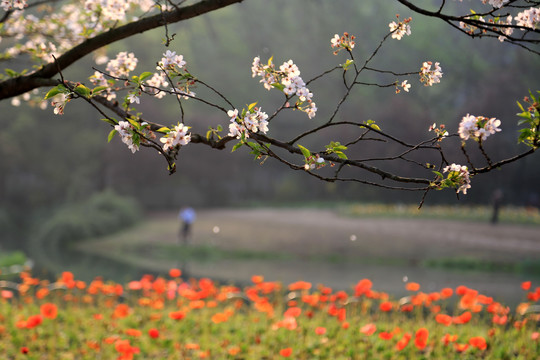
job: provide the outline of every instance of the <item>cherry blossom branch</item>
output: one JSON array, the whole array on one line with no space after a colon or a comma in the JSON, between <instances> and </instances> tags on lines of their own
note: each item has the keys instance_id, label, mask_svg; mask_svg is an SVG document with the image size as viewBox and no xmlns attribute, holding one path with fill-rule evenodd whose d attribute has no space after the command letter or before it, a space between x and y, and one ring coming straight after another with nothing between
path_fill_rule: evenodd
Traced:
<instances>
[{"instance_id":1,"label":"cherry blossom branch","mask_svg":"<svg viewBox=\"0 0 540 360\"><path fill-rule=\"evenodd\" d=\"M527 5L513 5L519 1L513 0L508 2L483 13L474 13L458 16L446 14L442 12L446 2L442 1L441 5L437 11L430 11L415 5L410 0L396 0L414 12L425 16L438 18L442 20L463 33L471 37L495 37L502 41L506 41L523 48L540 56L540 51L531 47L530 45L540 44L540 36L532 37L526 37L529 35L540 35L540 28L537 23L530 24L520 20L518 24L513 24L506 22L502 22L501 19L510 20L509 13L498 15L497 12L506 9L526 9L540 5L540 1L526 1ZM513 36L514 30L521 31L521 36ZM489 21L485 21L482 17L490 17Z\"/></svg>"},{"instance_id":2,"label":"cherry blossom branch","mask_svg":"<svg viewBox=\"0 0 540 360\"><path fill-rule=\"evenodd\" d=\"M29 9L43 5L51 3L55 3L63 0L41 0L28 4L27 3L26 9ZM11 9L6 11L0 20L0 24L6 22L9 17L13 14L14 11L15 10Z\"/></svg>"},{"instance_id":3,"label":"cherry blossom branch","mask_svg":"<svg viewBox=\"0 0 540 360\"><path fill-rule=\"evenodd\" d=\"M304 166L299 166L287 161L273 152L266 146L267 155L286 165L290 168L297 171L304 171L311 176L323 181L330 182L354 182L377 187L393 190L412 191L422 191L427 189L430 187L413 188L392 186L388 185L355 178L339 178L337 174L333 177L327 177L314 172L310 170L305 170ZM384 179L388 178L397 181L430 184L429 180L398 177L375 168L371 167L371 169L377 171L371 171L379 175ZM337 162L341 162L341 167L354 164L352 162L344 161L338 158L331 158ZM296 148L290 148L289 152L296 152ZM277 144L272 142L273 146ZM282 145L286 145L283 142Z\"/></svg>"},{"instance_id":4,"label":"cherry blossom branch","mask_svg":"<svg viewBox=\"0 0 540 360\"><path fill-rule=\"evenodd\" d=\"M170 11L140 19L117 28L113 28L106 32L95 36L84 41L58 57L58 65L61 69L65 69L85 56L100 48L118 41L162 26L168 24L190 19L215 10L237 3L244 1L242 0L202 0L194 4ZM43 86L52 86L54 82L51 78L58 74L57 65L53 62L42 67L38 70L30 74L8 79L0 82L0 100L13 97Z\"/></svg>"},{"instance_id":5,"label":"cherry blossom branch","mask_svg":"<svg viewBox=\"0 0 540 360\"><path fill-rule=\"evenodd\" d=\"M534 148L532 148L527 151L521 153L512 157L499 161L489 165L482 168L474 168L471 170L471 174L474 175L482 173L486 173L493 170L514 162L532 154L537 150Z\"/></svg>"},{"instance_id":6,"label":"cherry blossom branch","mask_svg":"<svg viewBox=\"0 0 540 360\"><path fill-rule=\"evenodd\" d=\"M421 204L431 189L453 188L465 194L470 185L469 176L482 172L487 172L533 153L538 146L538 125L533 126L538 116L532 111L538 106L535 98L525 101L532 105L522 114L530 128L520 139L533 148L528 152L496 162L491 160L482 145L485 138L500 131L500 120L467 114L460 123L458 133L450 135L443 125L433 124L428 131L435 131L436 136L413 143L384 131L372 119L364 122L345 120L337 122L336 117L345 102L350 100L353 89L357 86L395 87L397 94L402 90L408 92L411 85L406 82L372 83L361 79L362 73L374 72L399 77L420 76L420 82L425 86L431 86L439 82L443 74L439 63L425 61L418 72L399 72L377 69L370 66L385 42L391 38L399 40L410 33L409 19L400 20L397 15L398 22L389 23L390 30L360 66L353 55L354 37L347 33L336 35L330 42L335 54L343 50L347 57L346 62L323 72L305 83L297 66L290 60L277 67L271 59L263 63L257 56L252 63L252 76L260 76L264 88L283 93L283 102L272 111L269 117L255 102L242 109L235 108L222 92L188 72L183 57L167 49L157 67L158 72L144 72L138 76L129 74L136 68L137 60L132 53L121 52L107 64L107 72L98 70L90 79L95 87L90 89L83 84L64 81L62 71L69 51L55 60L55 74L60 74L61 84L50 90L45 99L53 98L56 113L62 114L66 103L74 99L83 99L98 111L113 128L109 135L110 141L117 133L132 152L139 150L139 146L150 147L166 159L170 174L176 170L175 162L182 147L191 143L204 145L216 149L225 149L231 142L233 151L244 147L257 157L272 158L296 171L304 171L311 176L324 181L354 182L396 190L424 191ZM270 123L286 110L304 112L310 120L316 115L317 109L313 96L307 85L334 75L342 75L335 80L343 84L343 93L330 108L329 118L287 141L268 134ZM181 121L170 128L145 119L135 108L142 95L159 98L173 95L180 106ZM188 99L226 114L230 121L226 135L222 126L210 127L205 136L185 125L188 115L184 113L183 99ZM368 157L352 156L351 146L360 147L361 141L378 141L391 148L391 155ZM446 160L454 153L441 147L441 142L448 137L460 137L462 151L470 168ZM336 128L345 129L353 139L344 145L331 139L329 145L321 145L324 130ZM488 163L487 167L475 168L465 146L468 139L475 140ZM386 170L386 164L406 164L408 168L422 169L421 177L407 176L408 170ZM210 92L211 100L197 95L190 90L198 83ZM168 15L192 7L188 6L159 14L163 26L169 23ZM319 142L311 150L297 143L309 137ZM438 172L433 164L421 162L419 156L429 155L429 162L438 161ZM87 42L123 28L129 24L82 42ZM106 108L120 117L119 121L107 115ZM442 15L446 1L442 2L437 14ZM334 171L321 169L326 166L337 167ZM124 97L120 105L116 99L117 94ZM350 176L350 171L358 171L359 176ZM224 1L208 0L215 5ZM374 175L381 180L370 180ZM340 68L342 74L334 74ZM157 134L162 136L157 142Z\"/></svg>"}]
</instances>

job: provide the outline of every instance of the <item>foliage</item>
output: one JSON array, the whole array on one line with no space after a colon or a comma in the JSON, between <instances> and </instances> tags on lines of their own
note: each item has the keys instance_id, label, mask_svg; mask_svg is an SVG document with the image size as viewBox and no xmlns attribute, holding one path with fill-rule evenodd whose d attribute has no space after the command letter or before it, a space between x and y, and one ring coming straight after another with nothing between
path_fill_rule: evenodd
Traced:
<instances>
[{"instance_id":1,"label":"foliage","mask_svg":"<svg viewBox=\"0 0 540 360\"><path fill-rule=\"evenodd\" d=\"M531 91L529 96L524 97L524 102L528 105L526 111L520 102L517 103L522 112L517 114L522 119L518 124L526 126L521 131L517 142L524 143L528 146L535 148L538 147L540 136L540 98L537 98ZM536 92L540 95L540 90Z\"/></svg>"},{"instance_id":2,"label":"foliage","mask_svg":"<svg viewBox=\"0 0 540 360\"><path fill-rule=\"evenodd\" d=\"M9 267L13 265L22 265L27 261L26 257L24 253L20 251L13 251L15 252L10 252L1 254L0 257L0 268Z\"/></svg>"},{"instance_id":3,"label":"foliage","mask_svg":"<svg viewBox=\"0 0 540 360\"><path fill-rule=\"evenodd\" d=\"M110 191L105 191L92 196L86 201L79 204L73 204L67 205L57 211L49 220L45 221L37 231L36 240L48 246L66 246L74 242L87 239L94 238L112 233L132 225L140 218L141 212L137 204L133 199L120 196Z\"/></svg>"},{"instance_id":4,"label":"foliage","mask_svg":"<svg viewBox=\"0 0 540 360\"><path fill-rule=\"evenodd\" d=\"M77 279L67 271L54 283L34 278L28 273L21 274L21 284L1 283L0 307L3 315L0 319L1 345L5 356L9 359L29 357L37 359L75 358L82 359L108 358L127 359L186 359L190 358L235 359L354 359L359 358L382 359L422 358L426 359L495 358L534 358L540 351L538 303L540 296L540 287L534 288L529 280L520 285L524 300L513 309L473 289L462 286L424 293L418 283L405 283L409 296L394 300L389 294L375 290L370 280L362 279L348 292L300 281L284 286L280 283L267 281L261 276L253 276L251 284L244 287L220 285L207 278L183 280L179 269L171 269L166 277L146 276L123 285L98 278L87 284Z\"/></svg>"}]
</instances>

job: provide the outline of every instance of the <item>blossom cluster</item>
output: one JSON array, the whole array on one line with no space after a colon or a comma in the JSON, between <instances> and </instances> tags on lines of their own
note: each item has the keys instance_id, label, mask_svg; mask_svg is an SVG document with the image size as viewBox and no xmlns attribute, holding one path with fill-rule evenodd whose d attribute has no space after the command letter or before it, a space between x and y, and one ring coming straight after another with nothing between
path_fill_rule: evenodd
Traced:
<instances>
[{"instance_id":1,"label":"blossom cluster","mask_svg":"<svg viewBox=\"0 0 540 360\"><path fill-rule=\"evenodd\" d=\"M175 70L182 69L186 65L186 61L183 60L183 55L178 55L173 51L167 50L163 55L162 59L158 63L158 70L164 69L165 70Z\"/></svg>"},{"instance_id":2,"label":"blossom cluster","mask_svg":"<svg viewBox=\"0 0 540 360\"><path fill-rule=\"evenodd\" d=\"M130 72L136 69L138 60L133 53L121 52L117 54L116 58L109 60L106 66L106 73L112 77L119 78L127 78ZM108 80L104 74L99 71L95 71L93 75L89 78L92 84L96 86L102 86L106 88L104 94L101 94L109 101L116 99L116 94L111 84L114 84L114 80ZM132 96L129 100L131 103L140 101Z\"/></svg>"},{"instance_id":3,"label":"blossom cluster","mask_svg":"<svg viewBox=\"0 0 540 360\"><path fill-rule=\"evenodd\" d=\"M520 13L516 16L515 20L517 25L527 27L533 29L538 29L540 22L540 8L535 8L531 7L531 8Z\"/></svg>"},{"instance_id":4,"label":"blossom cluster","mask_svg":"<svg viewBox=\"0 0 540 360\"><path fill-rule=\"evenodd\" d=\"M54 108L53 112L57 115L63 115L65 106L70 100L70 98L64 94L58 94L52 98L51 102L51 106L55 107Z\"/></svg>"},{"instance_id":5,"label":"blossom cluster","mask_svg":"<svg viewBox=\"0 0 540 360\"><path fill-rule=\"evenodd\" d=\"M401 88L406 92L410 92L409 91L411 87L411 84L408 83L408 80L405 80L400 83L402 84L400 84L397 82L396 81L395 88L396 88L395 90L396 94L400 93L401 91L400 87Z\"/></svg>"},{"instance_id":6,"label":"blossom cluster","mask_svg":"<svg viewBox=\"0 0 540 360\"><path fill-rule=\"evenodd\" d=\"M430 61L426 61L428 62L423 62L420 72L420 81L426 86L432 86L433 84L440 83L440 79L443 75L442 70L438 62L435 63L433 69L432 68L433 63Z\"/></svg>"},{"instance_id":7,"label":"blossom cluster","mask_svg":"<svg viewBox=\"0 0 540 360\"><path fill-rule=\"evenodd\" d=\"M160 141L165 144L163 146L163 151L168 151L169 149L173 149L180 146L187 145L191 140L191 134L187 132L190 128L181 123L180 123L173 128L173 129L168 132L166 136L162 137Z\"/></svg>"},{"instance_id":8,"label":"blossom cluster","mask_svg":"<svg viewBox=\"0 0 540 360\"><path fill-rule=\"evenodd\" d=\"M506 40L513 32L514 28L509 26L513 25L512 21L514 20L516 26L526 28L522 30L530 29L535 30L539 27L540 21L540 8L531 7L518 13L514 18L509 14L491 19L488 22L495 25L503 25L500 27L494 26L492 30L502 33L498 38L501 42ZM460 28L472 35L479 27L467 23L462 20L459 24ZM509 0L489 0L490 5L496 8L501 8ZM468 18L485 23L487 21L481 16L475 15ZM485 5L489 1L487 0L482 0ZM485 28L482 32L486 32Z\"/></svg>"},{"instance_id":9,"label":"blossom cluster","mask_svg":"<svg viewBox=\"0 0 540 360\"><path fill-rule=\"evenodd\" d=\"M318 169L325 166L327 164L326 163L325 159L318 154L315 154L305 159L306 164L305 162L304 168L306 171L309 170Z\"/></svg>"},{"instance_id":10,"label":"blossom cluster","mask_svg":"<svg viewBox=\"0 0 540 360\"><path fill-rule=\"evenodd\" d=\"M448 172L448 179L452 181L456 184L457 189L457 193L461 192L466 195L467 189L471 188L470 181L469 172L467 166L463 166L454 163L445 167L443 170L444 173Z\"/></svg>"},{"instance_id":11,"label":"blossom cluster","mask_svg":"<svg viewBox=\"0 0 540 360\"><path fill-rule=\"evenodd\" d=\"M401 21L399 21L399 15L396 15L398 19L398 22L392 21L389 25L390 30L392 34L392 38L394 39L401 40L401 38L405 35L409 36L411 33L411 29L409 23L412 19L410 17Z\"/></svg>"},{"instance_id":12,"label":"blossom cluster","mask_svg":"<svg viewBox=\"0 0 540 360\"><path fill-rule=\"evenodd\" d=\"M1 0L0 2L0 6L4 11L8 11L14 9L19 9L21 10L27 7L27 1L25 0Z\"/></svg>"},{"instance_id":13,"label":"blossom cluster","mask_svg":"<svg viewBox=\"0 0 540 360\"><path fill-rule=\"evenodd\" d=\"M445 129L445 125L443 124L441 124L438 128L436 123L433 123L429 128L429 132L434 131L437 137L437 140L440 141L449 135L448 131Z\"/></svg>"},{"instance_id":14,"label":"blossom cluster","mask_svg":"<svg viewBox=\"0 0 540 360\"><path fill-rule=\"evenodd\" d=\"M462 140L467 140L470 138L477 140L485 140L491 135L502 130L499 128L501 121L495 118L489 118L482 116L476 116L467 114L467 115L463 117L459 125L459 129L458 131L459 135Z\"/></svg>"},{"instance_id":15,"label":"blossom cluster","mask_svg":"<svg viewBox=\"0 0 540 360\"><path fill-rule=\"evenodd\" d=\"M116 94L111 87L111 82L108 81L104 74L98 71L95 71L93 75L89 78L90 82L95 86L100 86L105 87L105 91L100 94L103 96L109 101L116 99Z\"/></svg>"},{"instance_id":16,"label":"blossom cluster","mask_svg":"<svg viewBox=\"0 0 540 360\"><path fill-rule=\"evenodd\" d=\"M237 109L229 110L227 114L230 118L229 131L228 136L235 137L238 139L249 137L249 132L255 133L259 132L266 134L268 130L268 115L255 106L252 111L247 111L240 117Z\"/></svg>"},{"instance_id":17,"label":"blossom cluster","mask_svg":"<svg viewBox=\"0 0 540 360\"><path fill-rule=\"evenodd\" d=\"M94 16L99 17L104 21L120 21L125 20L127 12L133 7L139 7L144 12L149 11L154 5L154 1L150 0L86 0L85 3L84 8L92 12Z\"/></svg>"},{"instance_id":18,"label":"blossom cluster","mask_svg":"<svg viewBox=\"0 0 540 360\"><path fill-rule=\"evenodd\" d=\"M166 74L163 72L157 72L159 73L154 73L150 79L146 81L146 85L149 85L143 87L146 93L150 94L159 99L163 98L166 94L166 92L160 90L160 88L165 87L169 85Z\"/></svg>"},{"instance_id":19,"label":"blossom cluster","mask_svg":"<svg viewBox=\"0 0 540 360\"><path fill-rule=\"evenodd\" d=\"M313 118L316 114L317 109L316 104L312 100L313 95L307 87L300 75L300 71L292 60L285 62L277 70L271 59L266 64L262 64L259 57L255 57L252 64L252 77L261 76L262 78L260 81L267 90L274 88L282 90L287 97L297 96L298 100L296 101L295 108L299 109L307 114L309 118Z\"/></svg>"},{"instance_id":20,"label":"blossom cluster","mask_svg":"<svg viewBox=\"0 0 540 360\"><path fill-rule=\"evenodd\" d=\"M133 53L121 52L117 54L116 58L109 61L107 65L106 70L109 75L113 77L126 77L132 71L137 67L138 60Z\"/></svg>"},{"instance_id":21,"label":"blossom cluster","mask_svg":"<svg viewBox=\"0 0 540 360\"><path fill-rule=\"evenodd\" d=\"M185 62L182 55L178 55L173 51L167 50L158 64L157 68L158 72L152 74L151 77L140 86L140 90L157 98L162 98L168 93L162 89L169 86L169 79L185 70L186 60ZM128 80L128 76L137 66L138 60L133 53L119 52L116 57L108 62L106 68L107 75L120 79ZM102 72L97 71L90 77L90 81L97 86L105 86L106 88L104 96L110 101L116 98L116 94L113 87L115 80L108 80ZM187 98L194 97L195 93L190 90L190 86L194 86L194 80L189 76L181 78L170 90L171 93L175 94L179 97ZM139 97L135 93L130 93L127 98L128 103L140 103ZM138 95L141 95L139 90Z\"/></svg>"},{"instance_id":22,"label":"blossom cluster","mask_svg":"<svg viewBox=\"0 0 540 360\"><path fill-rule=\"evenodd\" d=\"M2 21L4 26L0 28L0 37L15 38L16 42L13 46L7 47L0 55L8 59L24 54L29 55L32 59L42 63L49 63L54 61L52 55L57 57L87 39L110 29L112 21L116 26L130 20L127 15L134 12L140 14L150 12L155 5L154 0L89 0L83 1L84 7L77 3L66 4L61 7L57 7L51 12L45 7L38 7L35 14L24 11L27 5L27 0L0 0L0 9L7 11L14 11ZM99 51L94 54L95 57L102 57Z\"/></svg>"},{"instance_id":23,"label":"blossom cluster","mask_svg":"<svg viewBox=\"0 0 540 360\"><path fill-rule=\"evenodd\" d=\"M501 8L504 4L508 2L508 0L482 0L482 3L485 4L488 2L489 4L495 8Z\"/></svg>"},{"instance_id":24,"label":"blossom cluster","mask_svg":"<svg viewBox=\"0 0 540 360\"><path fill-rule=\"evenodd\" d=\"M351 35L347 32L343 32L345 33L341 36L337 34L335 34L333 38L331 40L331 47L334 48L338 48L334 51L334 55L338 55L337 54L340 50L345 49L349 51L353 49L355 45L355 35Z\"/></svg>"},{"instance_id":25,"label":"blossom cluster","mask_svg":"<svg viewBox=\"0 0 540 360\"><path fill-rule=\"evenodd\" d=\"M163 83L166 87L168 84L166 75L173 76L177 75L186 70L185 68L186 62L183 58L183 55L178 55L173 51L167 50L164 54L156 69L158 70L165 71L165 75L161 72L157 74L150 80L154 82L148 84L157 88L156 83ZM196 94L189 88L195 84L194 80L189 76L180 79L171 90L176 95L185 99L189 99L191 97L195 97ZM154 88L150 91L154 92L156 97L160 98L164 96L165 93Z\"/></svg>"},{"instance_id":26,"label":"blossom cluster","mask_svg":"<svg viewBox=\"0 0 540 360\"><path fill-rule=\"evenodd\" d=\"M488 3L495 8L501 8L504 4L508 2L510 0L482 0L480 1L484 4ZM458 0L461 2L462 2L462 0Z\"/></svg>"},{"instance_id":27,"label":"blossom cluster","mask_svg":"<svg viewBox=\"0 0 540 360\"><path fill-rule=\"evenodd\" d=\"M127 145L130 150L134 153L139 150L139 146L135 140L134 142L134 138L135 132L133 126L127 121L119 121L117 125L113 128L117 131L120 136L123 143Z\"/></svg>"}]
</instances>

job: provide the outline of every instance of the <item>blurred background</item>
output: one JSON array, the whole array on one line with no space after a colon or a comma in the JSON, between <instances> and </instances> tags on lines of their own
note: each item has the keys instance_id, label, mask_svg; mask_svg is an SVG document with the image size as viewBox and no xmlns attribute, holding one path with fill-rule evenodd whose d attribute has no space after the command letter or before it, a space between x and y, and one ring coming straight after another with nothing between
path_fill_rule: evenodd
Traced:
<instances>
[{"instance_id":1,"label":"blurred background","mask_svg":"<svg viewBox=\"0 0 540 360\"><path fill-rule=\"evenodd\" d=\"M539 277L540 261L538 215L540 172L538 153L494 172L473 178L470 193L457 199L452 190L429 194L423 211L415 211L422 194L398 192L349 183L324 183L270 160L260 164L245 149L216 151L194 143L180 150L177 173L169 177L164 160L148 149L132 154L118 137L107 143L108 126L86 103L68 103L64 116L55 116L50 108L43 110L23 105L14 108L7 100L0 104L0 253L5 255L3 275L10 264L31 259L36 269L51 276L69 268L82 278L103 275L122 280L131 279L144 272L162 273L168 266L183 266L192 276L220 276L235 263L235 275L222 276L223 281L247 281L252 274L264 272L269 280L297 281L299 276L312 281L355 281L365 277L378 277L391 289L414 273L415 281L429 281L436 288L449 281L456 284L474 278L475 284L493 283L494 278L516 284L522 278ZM341 119L374 120L385 130L412 142L427 139L429 125L444 123L451 133L456 131L461 118L468 113L501 119L503 131L490 139L487 149L496 160L518 153L516 103L531 91L540 89L538 73L540 58L522 49L491 39L482 40L469 38L441 22L414 14L394 2L334 0L273 1L251 0L168 27L176 35L169 49L183 55L190 72L221 91L239 108L256 101L268 113L283 99L265 89L251 75L250 66L255 55L264 61L272 55L276 64L293 59L306 81L346 59L332 55L329 39L346 31L357 36L355 52L358 62L370 55L388 31L388 25L398 12L401 18L412 16L412 35L399 41L391 40L382 49L372 66L402 72L417 71L424 60L440 61L444 73L441 84L428 89L413 80L410 93L394 94L393 88L361 87L340 113ZM283 118L272 124L271 135L285 139L328 118L343 91L333 78L309 86L319 110L314 120ZM139 60L136 72L151 71L165 50L161 28L113 45L106 52L111 59L120 51L132 51ZM378 251L371 264L369 250L384 242L376 237L384 229L412 217L415 222L404 241L411 252L386 254ZM209 125L228 124L227 116L189 100L185 105L187 123L196 131L205 132ZM467 233L491 234L450 257L428 249L442 246L434 240L455 229L460 222L481 224L448 240L449 247L467 243ZM147 118L168 126L180 120L178 105L175 101L143 101L140 109ZM179 209L189 204L199 212L189 249L177 243ZM503 191L502 206L509 209L497 226L510 228L509 232L488 230L494 191ZM65 78L81 81L93 74L91 57L64 71ZM325 254L286 250L286 245L301 241L300 249L310 249L321 244L336 244ZM362 153L392 154L392 146L377 148L367 146L347 153L351 159ZM297 225L265 249L263 238L271 244L276 230L292 218ZM313 269L307 274L288 271L288 277L277 275L284 262L295 263L294 268ZM366 218L386 221L365 237ZM278 212L297 210L280 219L260 210L271 206ZM258 222L275 224L244 236ZM411 170L403 163L387 169L406 174ZM497 252L483 251L482 242L497 243ZM442 267L439 278L419 278L436 272L428 264ZM451 162L464 163L461 152L448 154ZM386 234L387 248L391 250L393 241L403 234ZM335 230L328 232L308 232L323 224ZM448 275L451 266L472 271ZM447 229L439 222L442 217L455 222ZM234 222L236 231L224 232L223 227ZM126 238L120 230L139 229ZM155 261L144 263L141 256L155 256ZM342 135L337 131L328 135L331 141ZM163 253L172 253L176 260L158 256ZM383 76L373 75L372 81L387 81ZM500 270L507 266L507 272L493 274L493 268ZM363 241L363 245L352 252L350 247ZM13 68L21 64L6 63L4 67ZM260 218L250 220L249 214L260 214ZM313 223L300 225L307 216ZM335 225L344 219L350 222L342 226ZM426 224L423 235L415 233ZM123 256L110 256L116 249ZM249 237L249 246L240 239ZM134 250L129 262L127 252ZM248 206L252 211L240 212Z\"/></svg>"}]
</instances>

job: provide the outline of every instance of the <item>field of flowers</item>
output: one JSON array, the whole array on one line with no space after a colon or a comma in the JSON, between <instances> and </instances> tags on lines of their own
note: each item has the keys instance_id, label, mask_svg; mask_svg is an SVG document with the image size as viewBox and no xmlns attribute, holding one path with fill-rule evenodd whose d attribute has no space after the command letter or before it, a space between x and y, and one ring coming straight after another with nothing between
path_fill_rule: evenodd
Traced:
<instances>
[{"instance_id":1,"label":"field of flowers","mask_svg":"<svg viewBox=\"0 0 540 360\"><path fill-rule=\"evenodd\" d=\"M473 358L496 359L538 359L540 355L539 311L540 287L534 288L529 281L516 285L516 291L523 292L523 302L512 309L477 291L466 287L444 288L437 292L423 293L420 284L411 282L404 284L410 295L399 299L375 290L370 280L362 279L347 292L301 281L286 285L265 281L262 276L253 276L251 284L243 288L218 284L209 279L183 279L180 269L171 269L166 277L146 276L123 285L98 278L89 283L77 280L72 273L64 272L55 283L35 278L29 273L22 273L17 282L0 280L0 358L5 359L299 359L454 359Z\"/></svg>"}]
</instances>

